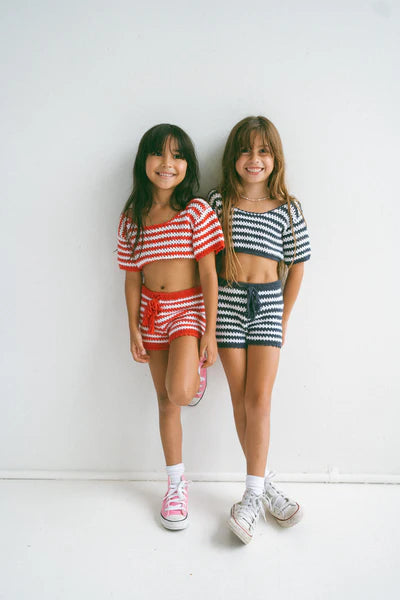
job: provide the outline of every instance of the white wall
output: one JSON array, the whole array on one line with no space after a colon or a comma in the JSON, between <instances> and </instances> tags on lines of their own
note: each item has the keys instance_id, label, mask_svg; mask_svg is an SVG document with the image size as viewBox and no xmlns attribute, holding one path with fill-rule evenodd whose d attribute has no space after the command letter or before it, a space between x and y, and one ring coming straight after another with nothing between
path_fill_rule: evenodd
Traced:
<instances>
[{"instance_id":1,"label":"white wall","mask_svg":"<svg viewBox=\"0 0 400 600\"><path fill-rule=\"evenodd\" d=\"M39 0L34 3L19 1L2 3L2 179L1 223L2 289L1 337L2 341L0 460L1 470L46 470L153 471L163 469L155 396L147 367L136 364L130 359L122 273L118 271L115 257L117 218L131 188L131 170L138 141L146 129L159 122L175 122L187 130L196 143L201 165L203 193L218 181L221 153L228 132L237 121L248 114L265 114L279 128L287 155L289 188L301 199L312 237L313 254L290 325L273 400L273 421L270 463L278 472L299 473L323 472L332 466L346 473L399 473L398 421L399 417L398 221L399 57L399 5L393 1L232 1L185 3L73 0L67 3ZM208 394L199 407L184 410L185 462L191 472L242 472L244 465L235 435L227 386L220 363L211 370Z\"/></svg>"}]
</instances>

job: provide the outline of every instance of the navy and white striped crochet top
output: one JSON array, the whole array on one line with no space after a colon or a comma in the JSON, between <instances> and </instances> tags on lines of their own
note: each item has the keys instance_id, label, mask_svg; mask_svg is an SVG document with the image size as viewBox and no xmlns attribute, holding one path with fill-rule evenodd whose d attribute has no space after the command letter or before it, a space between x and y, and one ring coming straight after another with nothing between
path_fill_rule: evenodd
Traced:
<instances>
[{"instance_id":1,"label":"navy and white striped crochet top","mask_svg":"<svg viewBox=\"0 0 400 600\"><path fill-rule=\"evenodd\" d=\"M235 252L247 253L272 259L278 261L284 260L287 265L307 261L311 256L310 240L305 221L299 208L294 202L290 207L294 232L296 240L296 249L289 216L287 203L267 212L261 213L249 212L235 207L233 210L232 239ZM211 190L208 196L208 200L220 220L222 212L222 195L216 190Z\"/></svg>"}]
</instances>

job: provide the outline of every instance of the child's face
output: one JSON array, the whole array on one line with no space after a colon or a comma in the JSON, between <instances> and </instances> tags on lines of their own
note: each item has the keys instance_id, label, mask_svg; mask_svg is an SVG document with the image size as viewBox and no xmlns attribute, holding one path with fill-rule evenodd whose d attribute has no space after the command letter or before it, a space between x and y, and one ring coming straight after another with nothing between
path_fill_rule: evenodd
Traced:
<instances>
[{"instance_id":1,"label":"child's face","mask_svg":"<svg viewBox=\"0 0 400 600\"><path fill-rule=\"evenodd\" d=\"M259 183L266 182L274 169L274 160L271 154L269 147L265 145L260 134L258 132L252 141L252 146L249 148L242 148L241 153L235 165L236 170L243 184L244 183Z\"/></svg>"},{"instance_id":2,"label":"child's face","mask_svg":"<svg viewBox=\"0 0 400 600\"><path fill-rule=\"evenodd\" d=\"M146 160L146 175L154 186L162 190L168 190L173 189L179 185L185 177L187 168L187 161L181 157L176 140L172 138L168 138L165 143L162 152L157 152L148 156Z\"/></svg>"}]
</instances>

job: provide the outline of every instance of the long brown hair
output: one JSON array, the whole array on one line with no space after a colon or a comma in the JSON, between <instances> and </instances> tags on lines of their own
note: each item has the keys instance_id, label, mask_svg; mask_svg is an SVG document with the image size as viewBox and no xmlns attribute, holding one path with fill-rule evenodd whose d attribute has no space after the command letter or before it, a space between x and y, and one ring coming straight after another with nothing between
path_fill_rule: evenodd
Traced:
<instances>
[{"instance_id":1,"label":"long brown hair","mask_svg":"<svg viewBox=\"0 0 400 600\"><path fill-rule=\"evenodd\" d=\"M291 203L295 204L301 212L301 207L294 197L289 194L285 181L285 164L281 139L276 128L270 120L262 116L251 116L243 119L235 125L229 135L224 151L222 165L223 175L220 189L222 197L222 210L221 221L225 239L225 270L227 282L237 281L238 271L238 260L232 244L232 229L233 209L237 204L240 198L241 182L235 166L243 148L249 148L253 145L255 134L260 134L263 143L268 146L274 161L274 167L267 184L271 199L279 201L283 204L287 204L290 221L295 243L294 254L296 254L296 241L293 228L291 209ZM282 260L278 266L278 276L284 282L287 275L288 268Z\"/></svg>"}]
</instances>

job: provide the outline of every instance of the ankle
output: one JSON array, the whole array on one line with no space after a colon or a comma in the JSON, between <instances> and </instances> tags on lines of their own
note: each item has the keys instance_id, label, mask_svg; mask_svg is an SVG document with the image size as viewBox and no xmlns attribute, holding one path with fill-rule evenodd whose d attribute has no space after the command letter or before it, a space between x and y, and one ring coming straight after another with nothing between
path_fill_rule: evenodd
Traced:
<instances>
[{"instance_id":1,"label":"ankle","mask_svg":"<svg viewBox=\"0 0 400 600\"><path fill-rule=\"evenodd\" d=\"M184 463L179 463L175 465L166 466L167 475L171 484L175 485L179 484L184 473Z\"/></svg>"},{"instance_id":2,"label":"ankle","mask_svg":"<svg viewBox=\"0 0 400 600\"><path fill-rule=\"evenodd\" d=\"M247 475L246 478L246 489L248 489L252 491L258 496L262 494L264 490L264 478L262 477L251 475Z\"/></svg>"}]
</instances>

